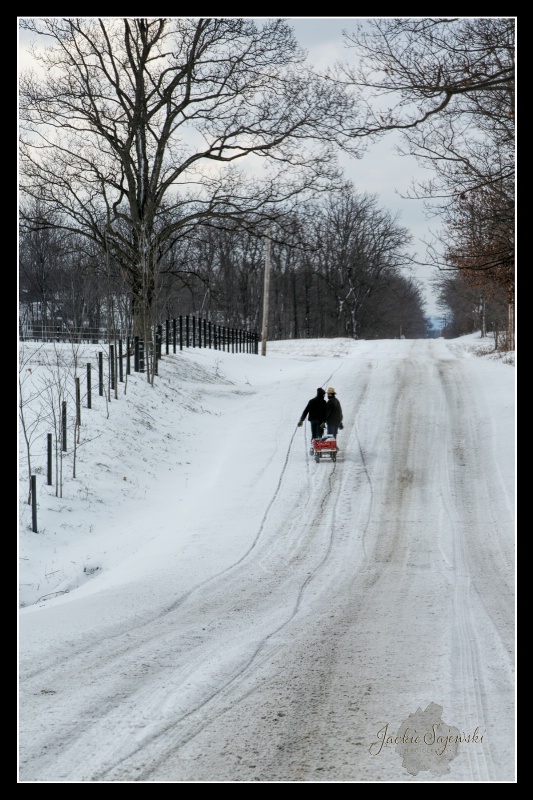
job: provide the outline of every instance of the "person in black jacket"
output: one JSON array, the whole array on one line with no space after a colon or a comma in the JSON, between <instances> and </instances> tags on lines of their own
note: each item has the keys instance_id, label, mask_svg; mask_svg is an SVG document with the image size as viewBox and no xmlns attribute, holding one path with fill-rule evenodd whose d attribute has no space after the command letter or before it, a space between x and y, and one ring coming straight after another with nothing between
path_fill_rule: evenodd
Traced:
<instances>
[{"instance_id":1,"label":"person in black jacket","mask_svg":"<svg viewBox=\"0 0 533 800\"><path fill-rule=\"evenodd\" d=\"M307 404L298 423L298 427L302 426L307 415L311 426L311 435L312 439L318 439L322 437L322 432L321 425L326 421L326 416L327 404L325 400L325 391L322 387L317 389L316 397L312 398Z\"/></svg>"},{"instance_id":2,"label":"person in black jacket","mask_svg":"<svg viewBox=\"0 0 533 800\"><path fill-rule=\"evenodd\" d=\"M336 396L336 393L333 387L328 387L327 393L328 399L326 406L326 414L325 421L327 425L327 433L337 438L338 429L343 430L343 415L341 405ZM322 429L325 427L323 424Z\"/></svg>"}]
</instances>

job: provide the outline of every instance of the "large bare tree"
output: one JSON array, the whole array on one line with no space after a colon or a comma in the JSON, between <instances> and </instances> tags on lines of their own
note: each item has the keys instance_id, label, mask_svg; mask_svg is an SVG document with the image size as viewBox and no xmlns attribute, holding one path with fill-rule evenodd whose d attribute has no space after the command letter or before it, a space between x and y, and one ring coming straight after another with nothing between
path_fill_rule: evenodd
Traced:
<instances>
[{"instance_id":1,"label":"large bare tree","mask_svg":"<svg viewBox=\"0 0 533 800\"><path fill-rule=\"evenodd\" d=\"M33 198L50 211L60 211L61 225L98 243L105 258L120 267L132 291L134 333L143 336L151 325L154 300L159 290L159 268L178 240L190 236L198 224L244 223L259 232L266 221L293 207L300 198L315 194L337 183L336 150L337 134L345 117L355 109L340 84L312 77L304 67L304 53L298 48L289 24L281 20L174 18L42 18L21 20L21 28L36 35L32 53L36 69L23 72L20 81L21 132L20 185L22 196ZM29 226L46 226L50 213L37 219L22 218ZM358 143L353 148L356 155L362 146Z\"/></svg>"}]
</instances>

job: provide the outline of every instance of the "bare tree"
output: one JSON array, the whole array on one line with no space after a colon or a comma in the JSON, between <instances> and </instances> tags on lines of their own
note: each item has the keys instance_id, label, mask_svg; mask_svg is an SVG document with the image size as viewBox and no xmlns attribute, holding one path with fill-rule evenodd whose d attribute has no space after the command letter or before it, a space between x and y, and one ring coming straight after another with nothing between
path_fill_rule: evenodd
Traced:
<instances>
[{"instance_id":1,"label":"bare tree","mask_svg":"<svg viewBox=\"0 0 533 800\"><path fill-rule=\"evenodd\" d=\"M339 65L336 77L366 99L367 111L365 124L353 132L353 136L376 137L397 129L403 136L403 146L398 148L398 153L413 155L430 173L429 180L413 183L408 196L425 201L429 216L441 216L445 230L428 249L428 260L443 271L478 270L480 281L500 281L508 296L510 330L514 330L515 207L515 19L506 17L489 18L392 18L364 21L353 34L345 34L347 44L356 48L357 65Z\"/></svg>"},{"instance_id":2,"label":"bare tree","mask_svg":"<svg viewBox=\"0 0 533 800\"><path fill-rule=\"evenodd\" d=\"M26 311L26 318L29 329L33 330L40 326L44 329L54 327L62 312L56 301L59 288L64 236L54 227L55 223L50 218L46 224L39 224L34 231L22 231L19 240L19 301ZM39 221L44 219L44 208L37 202L31 202L25 210Z\"/></svg>"},{"instance_id":3,"label":"bare tree","mask_svg":"<svg viewBox=\"0 0 533 800\"><path fill-rule=\"evenodd\" d=\"M340 85L311 75L303 66L304 58L287 23L279 19L260 22L235 18L124 18L42 18L21 20L21 27L48 41L49 47L32 51L40 72L25 72L20 79L21 158L21 191L50 210L62 211L61 226L95 241L127 277L133 300L134 333L144 337L153 322L153 306L161 264L174 245L192 232L199 223L222 224L239 222L256 228L296 203L299 197L325 190L338 180L336 161L337 132L353 105ZM47 220L24 215L22 220L37 229L50 224ZM257 174L236 169L240 160Z\"/></svg>"},{"instance_id":4,"label":"bare tree","mask_svg":"<svg viewBox=\"0 0 533 800\"><path fill-rule=\"evenodd\" d=\"M330 319L336 321L336 327L329 330L329 335L357 337L366 335L361 326L363 308L370 303L375 292L382 288L409 263L408 247L411 241L409 232L398 224L397 218L378 206L377 196L357 193L348 183L342 195L329 198L328 202L316 208L313 223L317 247L316 272L324 288L324 307Z\"/></svg>"},{"instance_id":5,"label":"bare tree","mask_svg":"<svg viewBox=\"0 0 533 800\"><path fill-rule=\"evenodd\" d=\"M435 282L439 300L439 306L446 311L446 328L443 335L453 338L480 330L482 338L489 332L494 335L497 346L503 344L499 341L501 332L507 331L507 307L505 290L497 284L490 284L485 280L481 283L479 273L460 272L450 273ZM507 344L506 349L510 349Z\"/></svg>"},{"instance_id":6,"label":"bare tree","mask_svg":"<svg viewBox=\"0 0 533 800\"><path fill-rule=\"evenodd\" d=\"M28 474L28 485L29 489L27 503L31 504L32 449L33 441L40 436L40 427L42 416L42 410L40 400L41 390L35 387L32 378L32 360L41 349L28 351L22 343L19 352L19 376L18 399L20 428L24 442Z\"/></svg>"}]
</instances>

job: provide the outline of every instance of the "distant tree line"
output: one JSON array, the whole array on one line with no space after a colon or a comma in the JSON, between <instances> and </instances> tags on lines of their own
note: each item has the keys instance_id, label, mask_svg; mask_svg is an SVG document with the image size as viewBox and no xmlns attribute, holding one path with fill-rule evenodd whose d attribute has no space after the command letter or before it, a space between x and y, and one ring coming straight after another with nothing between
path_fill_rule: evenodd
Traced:
<instances>
[{"instance_id":1,"label":"distant tree line","mask_svg":"<svg viewBox=\"0 0 533 800\"><path fill-rule=\"evenodd\" d=\"M404 271L410 236L372 196L357 194L347 185L342 193L310 204L293 215L280 232L274 225L269 232L199 226L191 236L176 243L162 260L154 290L153 311L155 323L189 314L247 330L261 331L265 265L265 237L270 235L269 339L349 336L355 338L424 337L429 333L420 288ZM28 322L77 330L116 326L122 330L133 330L133 292L118 264L95 247L91 252L83 236L57 228L21 231L19 251L21 316Z\"/></svg>"}]
</instances>

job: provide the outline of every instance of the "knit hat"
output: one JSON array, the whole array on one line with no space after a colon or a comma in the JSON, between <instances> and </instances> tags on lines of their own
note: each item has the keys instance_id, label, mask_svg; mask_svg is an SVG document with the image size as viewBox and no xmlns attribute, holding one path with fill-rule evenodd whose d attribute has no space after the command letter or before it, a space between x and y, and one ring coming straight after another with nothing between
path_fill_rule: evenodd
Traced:
<instances>
[{"instance_id":1,"label":"knit hat","mask_svg":"<svg viewBox=\"0 0 533 800\"><path fill-rule=\"evenodd\" d=\"M330 387L328 387L327 392L329 394L335 395L336 393L334 388Z\"/></svg>"},{"instance_id":2,"label":"knit hat","mask_svg":"<svg viewBox=\"0 0 533 800\"><path fill-rule=\"evenodd\" d=\"M320 387L317 390L317 395L319 395L324 396L326 393L324 389Z\"/></svg>"}]
</instances>

